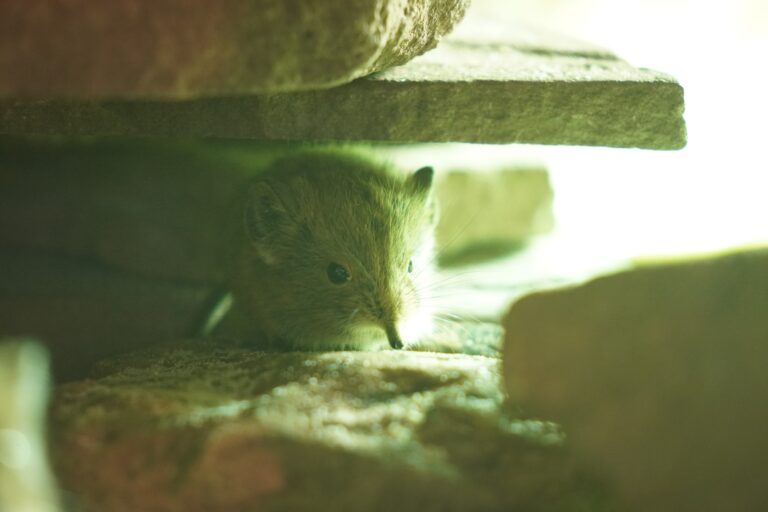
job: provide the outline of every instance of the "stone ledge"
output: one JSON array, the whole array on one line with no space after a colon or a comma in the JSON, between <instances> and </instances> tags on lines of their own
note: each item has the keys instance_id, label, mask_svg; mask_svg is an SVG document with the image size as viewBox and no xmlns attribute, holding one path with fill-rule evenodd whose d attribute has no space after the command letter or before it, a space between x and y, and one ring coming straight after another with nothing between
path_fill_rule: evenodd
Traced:
<instances>
[{"instance_id":1,"label":"stone ledge","mask_svg":"<svg viewBox=\"0 0 768 512\"><path fill-rule=\"evenodd\" d=\"M185 136L247 138L274 140L354 140L358 141L528 143L678 149L686 144L683 89L673 78L658 72L636 68L606 52L580 47L571 48L559 40L546 44L547 37L532 38L530 30L523 32L522 41L478 41L472 38L449 37L436 49L401 66L332 89L281 94L210 98L187 101L128 101L0 100L0 134Z\"/></svg>"},{"instance_id":2,"label":"stone ledge","mask_svg":"<svg viewBox=\"0 0 768 512\"><path fill-rule=\"evenodd\" d=\"M197 343L184 343L134 354L103 364L92 379L59 387L52 410L52 451L60 481L94 511L216 511L386 510L417 511L514 510L541 511L612 510L609 496L599 483L573 471L559 431L554 424L516 417L504 406L496 359L476 356L407 352L262 353Z\"/></svg>"}]
</instances>

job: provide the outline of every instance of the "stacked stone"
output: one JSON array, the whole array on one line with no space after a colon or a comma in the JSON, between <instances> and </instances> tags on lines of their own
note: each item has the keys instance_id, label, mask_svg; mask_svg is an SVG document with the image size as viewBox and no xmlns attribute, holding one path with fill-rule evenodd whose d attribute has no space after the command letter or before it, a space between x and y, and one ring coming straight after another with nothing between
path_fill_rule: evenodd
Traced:
<instances>
[{"instance_id":1,"label":"stacked stone","mask_svg":"<svg viewBox=\"0 0 768 512\"><path fill-rule=\"evenodd\" d=\"M118 1L97 5L83 1L18 0L0 3L0 172L0 335L32 332L48 341L60 376L90 378L58 387L52 409L52 452L59 483L89 510L444 510L753 510L765 502L762 431L767 386L759 362L765 359L768 264L765 251L694 263L650 267L604 278L575 289L531 296L514 305L506 321L506 346L502 360L500 331L467 325L457 354L356 352L268 354L197 341L167 343L196 333L224 284L233 228L240 225L231 198L260 166L293 147L284 141L326 140L575 144L676 150L685 144L682 89L670 76L630 66L609 52L562 38L539 37L522 30L494 42L460 34L425 55L463 16L468 0L336 0ZM522 219L465 230L449 211L437 235L460 249L517 242L551 227L551 191L544 169L475 175L460 168L438 184L444 205L485 198L494 217ZM254 138L260 142L167 139L163 136ZM108 359L86 374L93 360L151 345L155 347ZM140 136L144 139L76 138L85 135ZM492 348L469 356L468 341ZM0 486L8 479L0 457ZM510 205L511 194L525 195Z\"/></svg>"}]
</instances>

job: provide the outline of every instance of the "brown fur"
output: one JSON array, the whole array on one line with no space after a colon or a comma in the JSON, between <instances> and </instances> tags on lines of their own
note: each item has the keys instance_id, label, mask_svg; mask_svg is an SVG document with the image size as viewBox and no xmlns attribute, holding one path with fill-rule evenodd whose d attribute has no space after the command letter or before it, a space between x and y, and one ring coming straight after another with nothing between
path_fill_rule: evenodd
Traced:
<instances>
[{"instance_id":1,"label":"brown fur","mask_svg":"<svg viewBox=\"0 0 768 512\"><path fill-rule=\"evenodd\" d=\"M408 314L427 314L422 291L428 283L432 258L432 239L436 213L431 193L432 169L425 168L407 177L360 156L334 152L307 151L280 159L253 182L246 200L243 243L232 280L236 317L241 331L249 338L272 342L281 348L365 347L383 341L385 335L393 347L413 342L401 328ZM330 263L337 263L349 270L350 280L342 285L332 283L327 274ZM407 272L413 257L413 272Z\"/></svg>"}]
</instances>

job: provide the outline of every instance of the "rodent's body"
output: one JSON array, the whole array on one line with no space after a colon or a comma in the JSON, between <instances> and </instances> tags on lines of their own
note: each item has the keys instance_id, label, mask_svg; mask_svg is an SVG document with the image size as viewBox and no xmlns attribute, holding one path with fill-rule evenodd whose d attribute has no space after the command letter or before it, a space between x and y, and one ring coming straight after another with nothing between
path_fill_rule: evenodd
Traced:
<instances>
[{"instance_id":1,"label":"rodent's body","mask_svg":"<svg viewBox=\"0 0 768 512\"><path fill-rule=\"evenodd\" d=\"M415 342L431 330L431 313L426 296L431 279L433 252L433 235L436 210L431 194L432 168L424 168L408 176L400 175L363 157L347 154L315 151L300 153L280 159L254 181L246 199L243 243L232 279L236 323L244 336L282 348L364 348L387 341L396 349Z\"/></svg>"}]
</instances>

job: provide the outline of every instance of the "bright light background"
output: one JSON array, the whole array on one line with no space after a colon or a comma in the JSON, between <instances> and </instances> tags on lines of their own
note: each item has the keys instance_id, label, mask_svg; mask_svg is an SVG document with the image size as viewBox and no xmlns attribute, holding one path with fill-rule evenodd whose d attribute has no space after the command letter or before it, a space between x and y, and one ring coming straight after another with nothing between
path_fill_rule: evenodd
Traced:
<instances>
[{"instance_id":1,"label":"bright light background","mask_svg":"<svg viewBox=\"0 0 768 512\"><path fill-rule=\"evenodd\" d=\"M501 276L512 276L516 284L551 279L580 280L611 269L620 268L635 258L714 252L744 246L768 244L768 91L768 1L760 0L473 0L472 13L521 22L572 36L605 47L636 66L650 68L673 75L685 89L688 146L680 151L658 151L577 147L456 145L432 147L435 167L489 167L529 160L543 161L550 170L555 196L556 232L534 243L529 250L508 261L487 265L484 273L473 273L474 284L497 283ZM424 152L417 152L409 165L424 165ZM508 297L498 300L500 306L507 303ZM477 304L476 312L489 306Z\"/></svg>"},{"instance_id":2,"label":"bright light background","mask_svg":"<svg viewBox=\"0 0 768 512\"><path fill-rule=\"evenodd\" d=\"M673 74L684 87L689 144L681 152L561 148L541 151L541 155L549 164L557 193L556 212L561 233L627 256L708 251L768 241L768 131L765 127L768 113L768 3L763 0L730 0L712 1L672 0L519 0L506 3L508 11L519 10L519 18L602 45L637 66L647 67Z\"/></svg>"}]
</instances>

